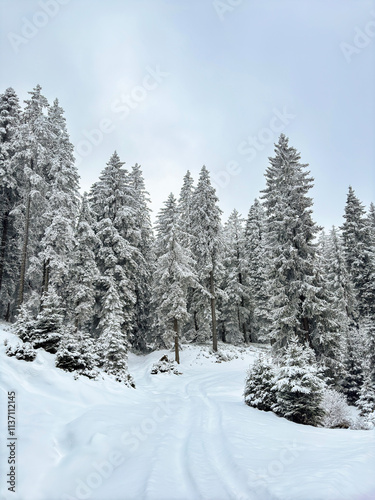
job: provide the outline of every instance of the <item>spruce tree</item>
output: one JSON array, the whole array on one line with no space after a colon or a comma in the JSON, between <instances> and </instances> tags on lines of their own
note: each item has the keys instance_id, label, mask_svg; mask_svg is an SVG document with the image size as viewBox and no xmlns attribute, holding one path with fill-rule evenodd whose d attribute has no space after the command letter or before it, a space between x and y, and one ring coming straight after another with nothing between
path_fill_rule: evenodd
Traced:
<instances>
[{"instance_id":1,"label":"spruce tree","mask_svg":"<svg viewBox=\"0 0 375 500\"><path fill-rule=\"evenodd\" d=\"M247 293L245 300L245 306L248 310L248 317L247 326L249 339L253 342L260 341L267 341L269 328L267 310L267 304L269 298L267 276L269 262L266 243L266 231L265 210L257 198L250 208L246 222L245 233L245 281Z\"/></svg>"},{"instance_id":2,"label":"spruce tree","mask_svg":"<svg viewBox=\"0 0 375 500\"><path fill-rule=\"evenodd\" d=\"M63 335L63 311L60 297L59 297L54 289L50 287L49 291L44 293L41 300L41 305L42 307L35 320L29 333L30 337L28 340L31 342L34 348L42 348L48 352L55 354L57 350Z\"/></svg>"},{"instance_id":3,"label":"spruce tree","mask_svg":"<svg viewBox=\"0 0 375 500\"><path fill-rule=\"evenodd\" d=\"M96 260L101 276L97 281L97 299L96 314L97 320L103 316L103 299L107 294L109 289L115 288L120 300L122 312L122 329L128 341L132 336L134 327L134 318L135 314L134 305L136 301L135 290L135 284L133 280L136 264L133 258L136 250L126 238L126 232L129 226L129 206L126 202L126 171L122 168L123 164L115 151L100 176L99 181L93 185L90 195L90 202L96 217L95 232L100 243L96 251ZM100 320L98 334L102 333Z\"/></svg>"},{"instance_id":4,"label":"spruce tree","mask_svg":"<svg viewBox=\"0 0 375 500\"><path fill-rule=\"evenodd\" d=\"M40 244L44 230L44 220L43 216L46 210L50 162L50 153L49 146L52 135L48 118L46 112L49 107L48 101L41 93L42 88L38 85L30 93L31 97L26 102L21 126L17 129L17 139L19 146L14 157L22 176L21 203L13 210L17 221L17 228L19 236L19 244L21 248L17 306L21 306L25 298L33 300L37 308L39 305L40 290L42 283L42 274L38 257L41 249ZM33 292L39 298L35 301L31 296Z\"/></svg>"},{"instance_id":5,"label":"spruce tree","mask_svg":"<svg viewBox=\"0 0 375 500\"><path fill-rule=\"evenodd\" d=\"M344 364L345 374L341 386L342 391L345 395L349 404L354 405L356 404L361 394L361 388L362 388L365 376L364 366L363 339L362 331L354 328L349 331L346 343L345 360Z\"/></svg>"},{"instance_id":6,"label":"spruce tree","mask_svg":"<svg viewBox=\"0 0 375 500\"><path fill-rule=\"evenodd\" d=\"M181 239L181 244L186 248L191 250L192 246L193 230L192 232L193 216L193 203L194 183L193 179L189 170L188 170L183 179L183 184L180 193L178 201L178 210L180 218L180 224L182 231Z\"/></svg>"},{"instance_id":7,"label":"spruce tree","mask_svg":"<svg viewBox=\"0 0 375 500\"><path fill-rule=\"evenodd\" d=\"M243 219L235 209L231 214L227 222L224 227L223 236L224 244L223 263L224 273L223 286L224 295L222 301L221 321L223 324L224 340L234 343L245 342L249 341L247 326L249 311L246 305L248 297L248 289L245 283L245 269L246 265L245 254L245 243Z\"/></svg>"},{"instance_id":8,"label":"spruce tree","mask_svg":"<svg viewBox=\"0 0 375 500\"><path fill-rule=\"evenodd\" d=\"M315 356L313 352L309 347L301 345L299 338L295 336L289 339L289 344L282 356L278 375L274 387L276 391L276 403L274 406L274 410L277 414L297 423L316 426L320 424L324 413L321 406L323 396L324 384L318 375L317 367L314 362Z\"/></svg>"},{"instance_id":9,"label":"spruce tree","mask_svg":"<svg viewBox=\"0 0 375 500\"><path fill-rule=\"evenodd\" d=\"M69 265L68 301L69 305L70 313L73 323L78 330L84 332L93 332L93 321L96 299L96 283L100 276L100 274L96 264L95 255L100 247L100 241L96 235L94 229L94 221L86 192L82 200L78 222L75 230L74 241L74 246Z\"/></svg>"},{"instance_id":10,"label":"spruce tree","mask_svg":"<svg viewBox=\"0 0 375 500\"><path fill-rule=\"evenodd\" d=\"M127 354L129 345L126 338L123 327L124 320L123 309L121 306L121 298L117 289L115 277L107 274L106 279L106 289L102 297L102 305L99 326L101 332L101 336L99 340L99 346L103 359L103 370L110 375L114 376L116 381L123 383L130 387L135 387L133 379L128 373L127 360Z\"/></svg>"},{"instance_id":11,"label":"spruce tree","mask_svg":"<svg viewBox=\"0 0 375 500\"><path fill-rule=\"evenodd\" d=\"M334 307L340 317L339 319L341 327L348 328L356 324L358 320L357 313L357 305L352 281L346 266L342 237L334 226L325 238L325 244L322 253L324 260L324 269L325 275L335 299L335 303Z\"/></svg>"},{"instance_id":12,"label":"spruce tree","mask_svg":"<svg viewBox=\"0 0 375 500\"><path fill-rule=\"evenodd\" d=\"M288 344L290 338L296 336L302 344L306 343L315 350L318 355L330 358L334 357L338 338L338 324L332 310L331 298L321 274L317 253L315 238L320 229L312 219L312 200L307 194L314 184L306 165L300 163L300 156L296 149L288 145L288 140L282 133L275 147L275 157L270 158L270 165L266 172L267 188L262 192L267 216L267 238L269 269L267 278L269 291L268 311L271 341L276 352Z\"/></svg>"},{"instance_id":13,"label":"spruce tree","mask_svg":"<svg viewBox=\"0 0 375 500\"><path fill-rule=\"evenodd\" d=\"M353 282L358 303L359 314L363 317L369 315L375 318L375 255L372 246L371 231L366 217L365 210L361 202L356 196L352 187L349 187L344 217L345 221L342 227L344 250L347 267Z\"/></svg>"},{"instance_id":14,"label":"spruce tree","mask_svg":"<svg viewBox=\"0 0 375 500\"><path fill-rule=\"evenodd\" d=\"M194 181L189 170L187 171L183 179L183 184L179 194L178 207L181 231L180 242L182 246L192 252L193 246L193 233L192 229L193 213L193 203ZM192 340L196 337L199 330L197 313L194 309L194 297L196 297L199 291L190 286L188 289L187 306L189 317L182 331L182 333L187 340Z\"/></svg>"},{"instance_id":15,"label":"spruce tree","mask_svg":"<svg viewBox=\"0 0 375 500\"><path fill-rule=\"evenodd\" d=\"M276 373L275 366L270 358L260 355L248 371L245 383L244 396L246 405L265 411L271 411L276 403L276 392L274 387L275 383Z\"/></svg>"},{"instance_id":16,"label":"spruce tree","mask_svg":"<svg viewBox=\"0 0 375 500\"><path fill-rule=\"evenodd\" d=\"M19 255L17 229L15 223L15 219L12 215L12 209L20 203L20 175L14 160L15 153L20 145L17 141L17 133L21 120L21 110L18 97L12 88L8 88L0 97L0 316L9 321L14 305L19 265Z\"/></svg>"},{"instance_id":17,"label":"spruce tree","mask_svg":"<svg viewBox=\"0 0 375 500\"><path fill-rule=\"evenodd\" d=\"M48 147L49 151L49 169L48 174L49 184L46 196L47 202L43 217L45 221L45 227L43 237L41 241L41 251L39 257L43 271L42 291L47 292L49 283L66 299L67 293L68 274L72 252L75 244L74 239L74 230L79 208L79 179L77 170L74 164L73 146L70 142L63 111L56 99L48 111L48 118L51 135Z\"/></svg>"},{"instance_id":18,"label":"spruce tree","mask_svg":"<svg viewBox=\"0 0 375 500\"><path fill-rule=\"evenodd\" d=\"M189 250L180 244L183 234L180 225L177 203L174 195L170 194L165 204L158 215L157 222L156 256L157 258L154 276L153 294L157 305L158 324L161 329L164 343L169 347L173 338L175 350L175 361L179 364L179 347L181 327L188 318L187 305L187 295L188 287L196 284L196 278L191 255Z\"/></svg>"},{"instance_id":19,"label":"spruce tree","mask_svg":"<svg viewBox=\"0 0 375 500\"><path fill-rule=\"evenodd\" d=\"M369 225L373 251L375 252L375 206L371 201L368 213L368 225Z\"/></svg>"},{"instance_id":20,"label":"spruce tree","mask_svg":"<svg viewBox=\"0 0 375 500\"><path fill-rule=\"evenodd\" d=\"M151 323L151 297L152 275L155 264L155 257L153 251L154 239L149 206L150 201L148 192L146 190L144 179L140 165L135 164L130 171L128 179L129 183L129 194L128 198L129 212L129 228L127 232L126 237L135 250L133 256L134 265L133 268L134 271L132 279L134 283L134 291L136 299L134 310L134 325L132 335L130 339L133 346L139 350L144 351L150 337Z\"/></svg>"},{"instance_id":21,"label":"spruce tree","mask_svg":"<svg viewBox=\"0 0 375 500\"><path fill-rule=\"evenodd\" d=\"M206 341L211 322L213 350L217 352L217 334L216 303L218 279L222 247L221 211L217 204L218 200L215 190L212 186L208 170L203 166L201 170L197 186L194 192L192 200L192 230L193 240L192 244L193 256L197 264L197 274L204 291L196 290L193 298L191 307L194 317L198 338Z\"/></svg>"},{"instance_id":22,"label":"spruce tree","mask_svg":"<svg viewBox=\"0 0 375 500\"><path fill-rule=\"evenodd\" d=\"M367 415L375 411L375 323L372 318L366 318L362 324L363 333L365 341L364 340L365 354L365 373L364 382L361 388L360 395L356 405L360 408L362 415Z\"/></svg>"}]
</instances>

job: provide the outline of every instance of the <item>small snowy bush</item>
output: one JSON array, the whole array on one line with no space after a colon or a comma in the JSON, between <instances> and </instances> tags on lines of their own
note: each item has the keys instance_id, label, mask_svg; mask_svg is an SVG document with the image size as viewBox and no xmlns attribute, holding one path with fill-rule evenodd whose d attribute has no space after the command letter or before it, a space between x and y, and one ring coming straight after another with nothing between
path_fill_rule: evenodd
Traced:
<instances>
[{"instance_id":1,"label":"small snowy bush","mask_svg":"<svg viewBox=\"0 0 375 500\"><path fill-rule=\"evenodd\" d=\"M344 396L338 392L332 389L326 389L324 392L323 398L321 406L325 413L322 422L322 426L330 428L349 428L353 424L353 420L351 416L351 412Z\"/></svg>"},{"instance_id":2,"label":"small snowy bush","mask_svg":"<svg viewBox=\"0 0 375 500\"><path fill-rule=\"evenodd\" d=\"M318 369L315 362L315 357L313 351L308 347L301 345L296 337L291 339L282 359L275 386L277 402L272 409L280 416L297 423L316 426L321 424L324 412L321 406L325 384L318 375Z\"/></svg>"},{"instance_id":3,"label":"small snowy bush","mask_svg":"<svg viewBox=\"0 0 375 500\"><path fill-rule=\"evenodd\" d=\"M276 396L274 388L275 378L275 371L270 359L260 356L259 357L248 371L245 383L244 396L246 404L257 409L267 411L271 410L276 401Z\"/></svg>"},{"instance_id":4,"label":"small snowy bush","mask_svg":"<svg viewBox=\"0 0 375 500\"><path fill-rule=\"evenodd\" d=\"M216 363L227 362L239 357L235 355L235 354L227 352L220 351L214 352L212 350L212 354L216 357Z\"/></svg>"},{"instance_id":5,"label":"small snowy bush","mask_svg":"<svg viewBox=\"0 0 375 500\"><path fill-rule=\"evenodd\" d=\"M35 359L37 353L33 348L33 346L28 342L24 342L26 343L19 343L15 346L14 347L10 346L7 347L6 352L7 356L11 357L15 357L20 360L23 360L31 362Z\"/></svg>"},{"instance_id":6,"label":"small snowy bush","mask_svg":"<svg viewBox=\"0 0 375 500\"><path fill-rule=\"evenodd\" d=\"M96 378L98 373L97 366L96 357L93 351L93 340L87 335L76 332L68 328L58 349L56 356L56 367L69 372L75 372L78 374L83 375L89 378Z\"/></svg>"},{"instance_id":7,"label":"small snowy bush","mask_svg":"<svg viewBox=\"0 0 375 500\"><path fill-rule=\"evenodd\" d=\"M151 374L168 373L172 373L176 375L180 375L182 373L178 371L175 361L169 360L168 356L164 355L157 363L153 364L152 368L151 369Z\"/></svg>"}]
</instances>

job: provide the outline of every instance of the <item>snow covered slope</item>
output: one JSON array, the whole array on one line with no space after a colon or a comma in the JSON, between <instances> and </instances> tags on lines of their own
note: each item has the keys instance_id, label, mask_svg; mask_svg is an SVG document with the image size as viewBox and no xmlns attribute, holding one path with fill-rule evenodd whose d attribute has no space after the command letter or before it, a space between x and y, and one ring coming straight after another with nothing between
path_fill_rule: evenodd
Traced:
<instances>
[{"instance_id":1,"label":"snow covered slope","mask_svg":"<svg viewBox=\"0 0 375 500\"><path fill-rule=\"evenodd\" d=\"M229 362L216 363L214 356L199 353L199 348L186 348L181 354L181 375L149 375L151 366L164 352L159 351L144 357L130 355L129 368L136 381L137 390L125 388L107 378L97 382L82 378L75 381L72 375L55 368L53 355L39 352L35 362L29 363L5 356L3 342L6 337L15 342L14 336L2 328L0 335L1 391L0 442L1 464L1 499L42 500L68 499L129 500L229 499L248 500L375 500L375 431L331 430L298 425L264 412L249 408L243 403L242 394L245 372L254 355L254 350L236 351L239 357ZM15 494L8 491L4 475L8 472L6 438L6 400L8 391L15 391L17 400L17 485Z\"/></svg>"}]
</instances>

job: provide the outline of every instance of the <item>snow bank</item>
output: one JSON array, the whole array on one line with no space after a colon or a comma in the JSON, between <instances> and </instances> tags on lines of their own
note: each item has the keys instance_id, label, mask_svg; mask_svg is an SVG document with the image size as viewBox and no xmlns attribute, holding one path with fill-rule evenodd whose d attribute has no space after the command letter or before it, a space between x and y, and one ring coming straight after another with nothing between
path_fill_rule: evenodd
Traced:
<instances>
[{"instance_id":1,"label":"snow bank","mask_svg":"<svg viewBox=\"0 0 375 500\"><path fill-rule=\"evenodd\" d=\"M4 338L8 337L11 344L17 340L0 326L1 405L0 426L2 436L6 435L6 400L8 391L15 391L17 402L17 485L15 494L8 491L4 476L8 470L6 445L3 438L0 443L1 486L0 495L1 499L28 500L82 499L111 500L143 499L150 500L206 499L225 500L369 500L375 498L375 431L330 430L298 425L268 413L249 408L244 404L242 394L246 370L254 358L254 349L227 348L231 361L217 363L217 358L205 348L203 354L198 347L188 346L181 351L181 375L175 378L166 374L150 375L151 366L167 351L158 351L146 356L129 355L129 368L138 389L129 389L105 376L103 380L95 381L84 378L74 380L74 375L55 368L53 355L40 351L32 363L5 356Z\"/></svg>"}]
</instances>

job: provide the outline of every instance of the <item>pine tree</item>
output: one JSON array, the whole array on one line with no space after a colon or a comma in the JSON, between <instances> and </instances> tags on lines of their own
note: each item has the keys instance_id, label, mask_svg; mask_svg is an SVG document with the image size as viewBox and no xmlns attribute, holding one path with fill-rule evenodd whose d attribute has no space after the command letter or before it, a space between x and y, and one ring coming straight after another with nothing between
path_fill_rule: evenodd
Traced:
<instances>
[{"instance_id":1,"label":"pine tree","mask_svg":"<svg viewBox=\"0 0 375 500\"><path fill-rule=\"evenodd\" d=\"M178 210L180 218L180 224L182 231L182 236L181 245L185 248L192 249L192 243L193 233L192 229L193 219L193 203L194 183L193 179L189 170L188 170L183 179L183 185L180 192L178 203Z\"/></svg>"},{"instance_id":2,"label":"pine tree","mask_svg":"<svg viewBox=\"0 0 375 500\"><path fill-rule=\"evenodd\" d=\"M16 138L21 119L21 110L18 97L12 88L8 88L0 97L0 317L10 320L12 306L14 305L15 294L17 283L19 260L18 241L14 218L11 214L13 208L20 203L20 177L14 161L14 156L18 147Z\"/></svg>"},{"instance_id":3,"label":"pine tree","mask_svg":"<svg viewBox=\"0 0 375 500\"><path fill-rule=\"evenodd\" d=\"M173 194L170 194L165 204L158 215L157 224L156 254L157 260L154 276L153 292L157 306L159 325L162 329L164 344L169 346L173 337L175 350L175 361L179 364L179 346L181 325L188 319L187 304L187 295L188 287L196 284L196 278L190 253L188 249L183 247L180 242L183 238L183 232L179 224L179 217L176 200Z\"/></svg>"},{"instance_id":4,"label":"pine tree","mask_svg":"<svg viewBox=\"0 0 375 500\"><path fill-rule=\"evenodd\" d=\"M192 253L193 249L193 233L192 229L193 213L193 204L194 182L190 172L188 170L183 179L183 183L178 200L178 208L181 231L181 238L180 242L182 246L187 249ZM196 338L198 330L197 313L194 309L194 299L200 292L192 287L188 288L187 306L189 317L182 331L182 333L187 340L193 340Z\"/></svg>"},{"instance_id":5,"label":"pine tree","mask_svg":"<svg viewBox=\"0 0 375 500\"><path fill-rule=\"evenodd\" d=\"M312 218L312 199L307 195L313 184L313 180L305 169L307 165L300 164L300 155L293 147L289 147L287 139L282 133L275 147L275 157L270 159L270 165L266 172L267 188L262 192L267 215L267 241L270 263L268 277L268 283L270 298L268 302L271 339L275 352L287 345L291 336L297 336L302 344L306 343L316 351L319 356L334 357L338 338L338 326L335 316L332 312L330 296L319 270L320 265L314 240L319 228Z\"/></svg>"},{"instance_id":6,"label":"pine tree","mask_svg":"<svg viewBox=\"0 0 375 500\"><path fill-rule=\"evenodd\" d=\"M335 298L335 303L334 308L339 316L340 325L347 328L356 324L358 320L356 312L357 308L355 294L352 282L346 266L342 239L335 227L333 227L328 236L325 237L325 248L321 250L325 261L324 268L326 279L329 284Z\"/></svg>"},{"instance_id":7,"label":"pine tree","mask_svg":"<svg viewBox=\"0 0 375 500\"><path fill-rule=\"evenodd\" d=\"M341 384L342 391L345 395L349 404L354 405L356 404L360 396L365 376L364 371L363 348L363 339L362 330L358 331L356 327L349 331L346 344L345 363L344 365L345 369L345 375Z\"/></svg>"},{"instance_id":8,"label":"pine tree","mask_svg":"<svg viewBox=\"0 0 375 500\"><path fill-rule=\"evenodd\" d=\"M56 355L56 366L59 368L69 372L74 372L80 375L83 375L89 378L96 378L98 374L97 365L98 360L94 352L94 340L86 333L76 331L74 327L65 328L64 335L59 345Z\"/></svg>"},{"instance_id":9,"label":"pine tree","mask_svg":"<svg viewBox=\"0 0 375 500\"><path fill-rule=\"evenodd\" d=\"M100 274L96 264L95 253L100 247L100 241L95 234L94 229L94 221L86 192L82 200L77 226L75 230L74 240L75 244L69 264L69 281L68 285L69 295L69 307L75 327L79 330L85 332L89 332L93 331L93 319L96 300L96 283L100 276Z\"/></svg>"},{"instance_id":10,"label":"pine tree","mask_svg":"<svg viewBox=\"0 0 375 500\"><path fill-rule=\"evenodd\" d=\"M370 203L370 205L368 215L368 223L370 230L373 251L375 252L375 207L374 203Z\"/></svg>"},{"instance_id":11,"label":"pine tree","mask_svg":"<svg viewBox=\"0 0 375 500\"><path fill-rule=\"evenodd\" d=\"M276 397L277 401L274 407L274 411L278 414L294 422L303 424L316 426L320 424L324 413L321 406L323 396L324 384L318 376L317 366L313 363L315 357L313 352L309 347L301 345L300 341L296 336L289 339L289 344L282 358L279 372L275 383Z\"/></svg>"},{"instance_id":12,"label":"pine tree","mask_svg":"<svg viewBox=\"0 0 375 500\"><path fill-rule=\"evenodd\" d=\"M105 279L107 288L102 298L102 305L99 326L101 332L101 336L99 340L100 349L104 358L103 368L105 372L115 377L116 381L121 382L130 387L135 387L133 379L128 373L127 360L127 354L129 345L126 338L123 327L124 318L123 317L123 310L121 306L121 298L118 293L115 278L108 274Z\"/></svg>"},{"instance_id":13,"label":"pine tree","mask_svg":"<svg viewBox=\"0 0 375 500\"><path fill-rule=\"evenodd\" d=\"M14 157L15 162L22 173L21 190L22 201L13 211L16 218L21 250L17 305L21 306L24 301L26 291L28 295L27 299L31 298L30 294L34 292L39 295L42 279L39 260L37 257L40 251L40 243L44 230L44 221L43 217L47 202L48 179L50 155L49 146L51 135L50 126L46 111L49 106L47 99L41 94L41 88L38 84L30 93L31 98L25 101L26 105L24 110L22 124L17 130L16 139L18 143L17 151Z\"/></svg>"},{"instance_id":14,"label":"pine tree","mask_svg":"<svg viewBox=\"0 0 375 500\"><path fill-rule=\"evenodd\" d=\"M49 291L43 294L41 301L42 307L36 318L31 331L30 332L30 340L34 348L42 348L48 352L55 354L57 350L63 335L62 326L63 328L63 310L61 306L61 301L54 289L50 287Z\"/></svg>"},{"instance_id":15,"label":"pine tree","mask_svg":"<svg viewBox=\"0 0 375 500\"><path fill-rule=\"evenodd\" d=\"M235 209L231 214L227 222L224 227L223 237L224 241L224 252L223 261L224 275L223 286L224 294L221 318L224 325L224 336L223 340L234 343L245 342L249 341L247 329L247 322L249 311L245 303L248 298L248 290L245 284L245 269L246 265L245 254L245 242L243 220L238 212Z\"/></svg>"},{"instance_id":16,"label":"pine tree","mask_svg":"<svg viewBox=\"0 0 375 500\"><path fill-rule=\"evenodd\" d=\"M315 268L315 278L313 282L315 293L310 314L311 322L311 330L313 334L312 348L314 349L321 370L327 378L326 382L337 387L340 385L344 376L344 358L345 342L347 334L346 324L340 324L341 317L338 310L335 308L336 302L336 298L334 293L330 288L330 282L328 281L324 271L323 258L317 252Z\"/></svg>"},{"instance_id":17,"label":"pine tree","mask_svg":"<svg viewBox=\"0 0 375 500\"><path fill-rule=\"evenodd\" d=\"M365 316L370 315L375 318L375 258L374 251L371 244L371 235L370 228L365 215L365 210L362 204L356 196L352 187L349 187L349 191L344 215L345 221L342 226L342 230L344 245L344 250L347 267L353 282L357 298L359 312L361 316Z\"/></svg>"},{"instance_id":18,"label":"pine tree","mask_svg":"<svg viewBox=\"0 0 375 500\"><path fill-rule=\"evenodd\" d=\"M217 205L218 199L211 183L208 171L204 165L201 170L197 186L194 192L192 200L192 230L193 240L192 244L193 256L197 263L197 273L199 281L205 291L196 290L192 302L192 308L197 335L204 341L207 337L210 319L212 331L213 350L217 352L216 299L218 274L222 247L221 210Z\"/></svg>"},{"instance_id":19,"label":"pine tree","mask_svg":"<svg viewBox=\"0 0 375 500\"><path fill-rule=\"evenodd\" d=\"M362 324L364 338L365 340L364 345L366 354L365 359L365 375L364 382L361 388L360 395L356 405L360 408L362 414L365 415L369 414L375 411L375 323L371 318L367 318Z\"/></svg>"},{"instance_id":20,"label":"pine tree","mask_svg":"<svg viewBox=\"0 0 375 500\"><path fill-rule=\"evenodd\" d=\"M274 388L276 373L274 365L271 359L260 355L248 371L245 383L244 397L246 405L265 411L271 411L276 403L276 392Z\"/></svg>"},{"instance_id":21,"label":"pine tree","mask_svg":"<svg viewBox=\"0 0 375 500\"><path fill-rule=\"evenodd\" d=\"M133 257L134 265L134 271L132 279L134 283L136 300L134 310L134 326L132 336L130 340L133 346L141 351L145 351L147 343L150 337L151 323L151 294L152 276L155 264L155 257L153 251L154 240L149 205L150 202L149 195L146 189L144 180L140 165L135 164L132 169L129 175L129 207L131 211L129 217L132 227L127 232L126 238L135 249Z\"/></svg>"},{"instance_id":22,"label":"pine tree","mask_svg":"<svg viewBox=\"0 0 375 500\"><path fill-rule=\"evenodd\" d=\"M268 340L267 335L269 328L266 303L267 305L269 297L267 284L268 262L268 257L266 249L265 214L264 209L257 198L250 209L247 218L245 232L245 250L244 248L246 262L245 269L245 281L247 293L245 300L245 306L248 310L248 324L249 338L252 342Z\"/></svg>"},{"instance_id":23,"label":"pine tree","mask_svg":"<svg viewBox=\"0 0 375 500\"><path fill-rule=\"evenodd\" d=\"M126 205L125 170L121 168L123 164L116 152L111 157L106 167L101 174L98 182L93 186L90 196L91 205L96 216L95 232L100 244L96 253L96 260L101 276L97 281L97 300L96 315L99 320L103 314L103 298L111 287L115 287L120 300L122 315L121 327L127 339L132 337L134 326L134 305L136 301L135 290L135 285L132 279L136 265L133 258L136 250L125 237L128 226L129 205ZM100 331L101 320L99 326L99 335Z\"/></svg>"},{"instance_id":24,"label":"pine tree","mask_svg":"<svg viewBox=\"0 0 375 500\"><path fill-rule=\"evenodd\" d=\"M39 257L43 271L43 291L47 293L50 282L63 297L67 297L66 285L68 281L68 275L72 251L75 244L74 239L74 228L79 208L79 179L77 170L74 164L73 146L70 142L63 111L56 99L48 111L48 118L51 135L48 147L49 151L49 184L46 197L47 205L43 217L45 221L45 227L43 237L41 241L41 251Z\"/></svg>"}]
</instances>

